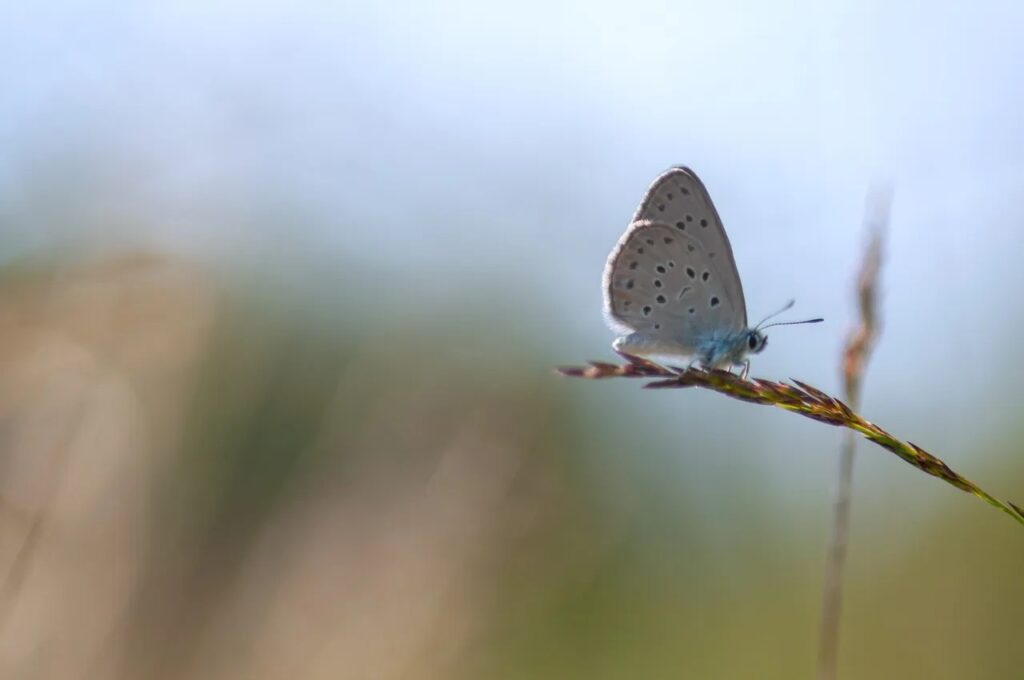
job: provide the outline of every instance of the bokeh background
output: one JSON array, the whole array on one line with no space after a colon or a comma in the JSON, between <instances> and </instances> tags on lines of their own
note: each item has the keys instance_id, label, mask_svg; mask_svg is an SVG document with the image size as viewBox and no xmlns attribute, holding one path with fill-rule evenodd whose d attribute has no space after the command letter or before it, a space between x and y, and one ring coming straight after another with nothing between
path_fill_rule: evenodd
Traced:
<instances>
[{"instance_id":1,"label":"bokeh background","mask_svg":"<svg viewBox=\"0 0 1024 680\"><path fill-rule=\"evenodd\" d=\"M653 176L683 162L702 175L728 227L754 319L797 297L796 315L827 317L825 325L776 329L752 373L839 390L839 349L854 318L853 280L864 243L864 195L879 180L896 188L881 289L884 330L866 380L863 410L870 419L930 450L995 494L1024 502L1018 254L1024 244L1024 127L1020 126L1024 5L1008 2L474 2L10 3L0 7L0 666L2 678L353 678L800 678L814 675L821 584L840 432L792 415L699 392L645 392L626 380L593 384L554 377L551 366L612 356L599 308L601 266ZM841 678L1006 678L1024 675L1024 532L1005 516L865 443L858 461L840 660Z\"/></svg>"}]
</instances>

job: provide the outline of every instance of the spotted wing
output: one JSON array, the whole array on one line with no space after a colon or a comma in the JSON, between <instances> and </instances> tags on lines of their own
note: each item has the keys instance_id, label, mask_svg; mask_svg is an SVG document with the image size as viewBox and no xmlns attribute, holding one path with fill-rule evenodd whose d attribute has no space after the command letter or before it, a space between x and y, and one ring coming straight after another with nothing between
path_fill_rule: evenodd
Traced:
<instances>
[{"instance_id":1,"label":"spotted wing","mask_svg":"<svg viewBox=\"0 0 1024 680\"><path fill-rule=\"evenodd\" d=\"M669 225L692 239L705 255L707 267L718 282L720 296L738 315L734 320L735 330L745 329L747 324L746 307L740 278L735 263L731 247L722 222L704 185L693 171L685 167L674 167L661 174L651 185L632 219L633 224L649 221L655 221Z\"/></svg>"},{"instance_id":2,"label":"spotted wing","mask_svg":"<svg viewBox=\"0 0 1024 680\"><path fill-rule=\"evenodd\" d=\"M622 333L639 332L654 343L673 347L681 351L692 351L700 338L722 330L741 330L745 322L744 310L736 305L713 265L714 260L702 242L671 224L645 220L631 225L610 255L604 273L604 304L606 317L614 330Z\"/></svg>"}]
</instances>

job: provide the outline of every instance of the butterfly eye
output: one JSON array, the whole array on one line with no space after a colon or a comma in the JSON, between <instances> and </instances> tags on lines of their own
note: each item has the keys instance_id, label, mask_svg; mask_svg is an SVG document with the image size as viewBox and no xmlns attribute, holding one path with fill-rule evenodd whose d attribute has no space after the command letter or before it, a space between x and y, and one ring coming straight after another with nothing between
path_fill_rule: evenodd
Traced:
<instances>
[{"instance_id":1,"label":"butterfly eye","mask_svg":"<svg viewBox=\"0 0 1024 680\"><path fill-rule=\"evenodd\" d=\"M758 338L755 334L750 334L748 337L748 347L751 351L757 349L759 343Z\"/></svg>"}]
</instances>

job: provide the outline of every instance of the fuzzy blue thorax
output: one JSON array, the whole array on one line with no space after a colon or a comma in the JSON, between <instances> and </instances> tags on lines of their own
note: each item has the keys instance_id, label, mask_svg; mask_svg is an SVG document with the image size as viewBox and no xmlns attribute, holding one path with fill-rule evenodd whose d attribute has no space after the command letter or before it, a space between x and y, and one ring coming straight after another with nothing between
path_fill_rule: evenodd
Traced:
<instances>
[{"instance_id":1,"label":"fuzzy blue thorax","mask_svg":"<svg viewBox=\"0 0 1024 680\"><path fill-rule=\"evenodd\" d=\"M767 342L767 338L759 331L755 329L747 329L740 331L714 331L699 339L696 345L696 355L703 367L708 368L728 368L732 366L746 363L746 354L751 353L758 353L763 350Z\"/></svg>"}]
</instances>

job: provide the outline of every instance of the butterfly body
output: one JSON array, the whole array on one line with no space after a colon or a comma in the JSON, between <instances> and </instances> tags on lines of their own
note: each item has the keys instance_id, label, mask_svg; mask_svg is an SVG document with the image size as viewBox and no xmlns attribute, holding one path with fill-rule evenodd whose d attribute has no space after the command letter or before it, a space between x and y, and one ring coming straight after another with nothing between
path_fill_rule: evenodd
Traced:
<instances>
[{"instance_id":1,"label":"butterfly body","mask_svg":"<svg viewBox=\"0 0 1024 680\"><path fill-rule=\"evenodd\" d=\"M621 335L612 344L618 351L639 356L689 357L707 368L730 368L734 365L749 365L745 356L762 351L767 341L761 330L749 328L742 286L724 227L703 184L689 168L675 167L660 175L651 186L626 231L609 256L603 279L605 316L610 326Z\"/></svg>"},{"instance_id":2,"label":"butterfly body","mask_svg":"<svg viewBox=\"0 0 1024 680\"><path fill-rule=\"evenodd\" d=\"M696 338L689 344L679 341L665 340L639 332L634 332L618 337L613 343L613 348L623 353L638 356L679 357L694 357L704 368L727 368L745 363L747 354L760 352L767 343L767 339L760 331L749 329L742 331L712 331Z\"/></svg>"},{"instance_id":3,"label":"butterfly body","mask_svg":"<svg viewBox=\"0 0 1024 680\"><path fill-rule=\"evenodd\" d=\"M725 368L745 362L747 354L760 352L767 343L767 338L757 330L749 329L739 332L713 332L699 339L697 349L697 355L703 366L711 368Z\"/></svg>"}]
</instances>

